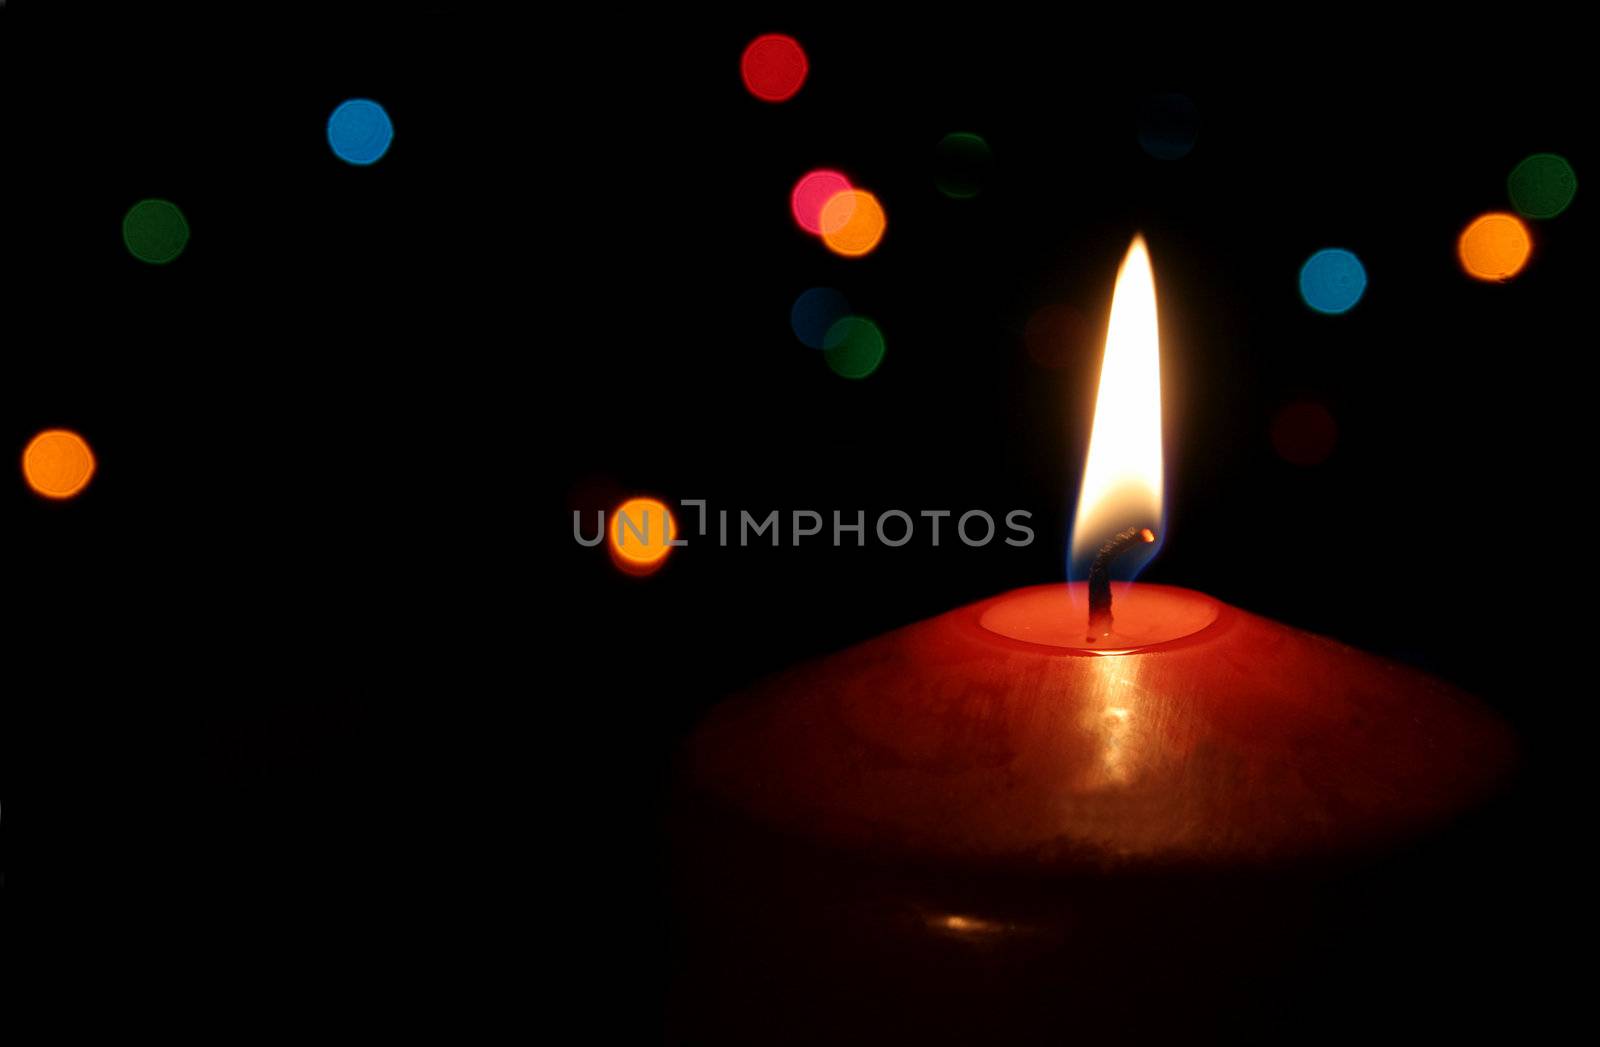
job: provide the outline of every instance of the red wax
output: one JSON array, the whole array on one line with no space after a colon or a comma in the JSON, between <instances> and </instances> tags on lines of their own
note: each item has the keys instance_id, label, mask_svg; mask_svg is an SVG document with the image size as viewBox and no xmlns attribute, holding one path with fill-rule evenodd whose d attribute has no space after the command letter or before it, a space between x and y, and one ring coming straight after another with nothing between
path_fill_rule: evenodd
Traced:
<instances>
[{"instance_id":1,"label":"red wax","mask_svg":"<svg viewBox=\"0 0 1600 1047\"><path fill-rule=\"evenodd\" d=\"M1367 849L1446 820L1489 792L1511 766L1514 745L1502 724L1471 697L1418 671L1250 614L1188 590L1139 584L1115 591L1113 636L1089 641L1083 588L1059 584L1019 590L909 626L778 675L718 709L690 744L689 779L699 794L783 834L862 853L1048 871L1150 864L1219 868Z\"/></svg>"}]
</instances>

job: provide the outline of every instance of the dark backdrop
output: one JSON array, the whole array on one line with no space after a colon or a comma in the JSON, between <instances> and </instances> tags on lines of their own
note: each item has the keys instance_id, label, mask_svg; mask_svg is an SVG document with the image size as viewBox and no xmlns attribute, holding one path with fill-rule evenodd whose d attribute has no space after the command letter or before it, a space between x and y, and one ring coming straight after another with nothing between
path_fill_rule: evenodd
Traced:
<instances>
[{"instance_id":1,"label":"dark backdrop","mask_svg":"<svg viewBox=\"0 0 1600 1047\"><path fill-rule=\"evenodd\" d=\"M1004 589L1058 578L1092 404L1099 340L1047 369L1024 349L1026 322L1041 305L1068 303L1098 329L1128 239L1142 230L1154 256L1163 327L1169 538L1146 575L1418 664L1481 694L1525 734L1528 770L1494 820L1464 905L1486 930L1472 959L1511 1015L1561 978L1536 963L1547 928L1571 922L1571 849L1585 832L1587 709L1584 503L1587 493L1587 186L1565 216L1536 224L1533 264L1504 287L1468 281L1454 260L1454 236L1473 214L1506 207L1504 176L1526 154L1553 150L1590 172L1593 124L1560 43L1486 25L1443 38L1099 19L764 17L565 24L392 11L378 19L156 19L36 30L15 10L0 21L6 83L4 434L16 450L42 426L73 426L94 444L101 470L83 498L52 505L5 485L11 625L6 845L50 969L90 976L124 1008L164 1010L180 988L231 1001L304 987L453 1025L484 1012L459 1003L562 991L569 1006L605 1003L637 1039L657 1036L671 952L660 821L676 746L710 704L765 672ZM1028 509L1039 539L1031 546L722 548L696 541L643 581L573 542L571 512L630 493L708 500L714 510ZM792 225L787 190L814 166L839 167L884 200L889 235L869 258L837 259ZM812 285L837 286L886 333L883 367L861 383L839 379L789 332L789 304ZM739 85L739 49L769 28L795 33L810 51L812 78L791 104L757 103ZM369 170L339 163L322 137L328 112L352 95L379 99L398 128L391 153ZM148 195L177 201L194 231L187 253L168 268L134 262L117 232L127 207ZM1355 250L1371 285L1348 316L1314 315L1295 291L1299 264L1325 245ZM1267 438L1277 408L1305 396L1326 404L1339 426L1335 453L1315 468L1284 463ZM1171 90L1195 100L1201 131L1188 158L1155 160L1135 140L1140 102ZM934 189L934 145L951 130L983 134L995 164L978 198L951 201Z\"/></svg>"}]
</instances>

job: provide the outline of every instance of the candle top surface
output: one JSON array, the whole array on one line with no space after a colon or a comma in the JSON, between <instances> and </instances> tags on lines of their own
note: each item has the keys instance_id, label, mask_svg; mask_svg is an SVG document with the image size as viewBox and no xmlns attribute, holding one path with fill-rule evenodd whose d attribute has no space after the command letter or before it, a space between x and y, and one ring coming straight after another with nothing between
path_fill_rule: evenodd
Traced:
<instances>
[{"instance_id":1,"label":"candle top surface","mask_svg":"<svg viewBox=\"0 0 1600 1047\"><path fill-rule=\"evenodd\" d=\"M1089 605L1086 587L1082 584L1039 586L1014 592L987 603L977 620L985 630L1016 640L1091 654L1122 654L1197 635L1217 621L1223 606L1208 596L1189 590L1157 585L1125 583L1112 585L1114 627L1108 636L1089 636L1087 628Z\"/></svg>"},{"instance_id":2,"label":"candle top surface","mask_svg":"<svg viewBox=\"0 0 1600 1047\"><path fill-rule=\"evenodd\" d=\"M1083 627L1051 625L1072 600L1060 584L1018 590L911 625L779 674L716 709L689 744L688 775L695 792L772 830L839 848L1048 871L1142 863L1218 865L1360 851L1446 821L1491 791L1513 765L1515 748L1507 728L1475 699L1420 672L1177 588L1135 585L1122 593L1127 622L1163 638L1108 658L1072 643Z\"/></svg>"}]
</instances>

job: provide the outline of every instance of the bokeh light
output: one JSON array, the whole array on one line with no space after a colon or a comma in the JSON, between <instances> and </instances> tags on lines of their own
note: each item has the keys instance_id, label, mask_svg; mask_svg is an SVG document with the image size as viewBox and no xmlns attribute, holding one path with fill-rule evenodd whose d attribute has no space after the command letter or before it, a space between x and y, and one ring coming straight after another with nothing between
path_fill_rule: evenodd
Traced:
<instances>
[{"instance_id":1,"label":"bokeh light","mask_svg":"<svg viewBox=\"0 0 1600 1047\"><path fill-rule=\"evenodd\" d=\"M741 76L748 90L758 99L774 103L787 101L801 89L808 73L808 61L803 49L795 38L782 34L766 34L756 38L745 49L741 57Z\"/></svg>"},{"instance_id":2,"label":"bokeh light","mask_svg":"<svg viewBox=\"0 0 1600 1047\"><path fill-rule=\"evenodd\" d=\"M819 169L807 173L798 180L791 193L791 212L802 229L813 235L822 235L822 212L827 203L835 196L848 192L853 188L847 178L838 171Z\"/></svg>"},{"instance_id":3,"label":"bokeh light","mask_svg":"<svg viewBox=\"0 0 1600 1047\"><path fill-rule=\"evenodd\" d=\"M146 199L135 204L125 216L122 229L125 244L136 259L155 265L168 264L182 254L190 237L190 229L180 209L170 201L159 199Z\"/></svg>"},{"instance_id":4,"label":"bokeh light","mask_svg":"<svg viewBox=\"0 0 1600 1047\"><path fill-rule=\"evenodd\" d=\"M327 128L327 139L332 150L340 159L357 166L371 165L383 157L390 147L394 134L392 122L383 107L378 103L369 99L351 99L340 104L329 117Z\"/></svg>"},{"instance_id":5,"label":"bokeh light","mask_svg":"<svg viewBox=\"0 0 1600 1047\"><path fill-rule=\"evenodd\" d=\"M40 495L53 499L67 499L79 494L88 484L96 469L95 458L87 442L77 433L63 429L48 429L37 434L25 447L22 458L23 474L29 486Z\"/></svg>"},{"instance_id":6,"label":"bokeh light","mask_svg":"<svg viewBox=\"0 0 1600 1047\"><path fill-rule=\"evenodd\" d=\"M947 134L936 147L935 183L940 192L953 199L968 199L976 196L981 190L992 168L993 156L991 148L981 136L966 131Z\"/></svg>"},{"instance_id":7,"label":"bokeh light","mask_svg":"<svg viewBox=\"0 0 1600 1047\"><path fill-rule=\"evenodd\" d=\"M1325 462L1333 453L1337 440L1337 424L1327 408L1313 401L1297 401L1284 406L1277 411L1270 426L1270 440L1276 454L1285 461L1298 466L1314 466Z\"/></svg>"},{"instance_id":8,"label":"bokeh light","mask_svg":"<svg viewBox=\"0 0 1600 1047\"><path fill-rule=\"evenodd\" d=\"M813 349L824 349L828 331L836 322L850 314L850 304L842 293L832 288L814 287L800 294L796 299L791 310L791 324L796 336L801 343Z\"/></svg>"},{"instance_id":9,"label":"bokeh light","mask_svg":"<svg viewBox=\"0 0 1600 1047\"><path fill-rule=\"evenodd\" d=\"M829 367L840 376L853 379L866 378L876 371L884 357L885 343L881 331L872 320L859 316L847 316L831 324L824 341L824 355Z\"/></svg>"},{"instance_id":10,"label":"bokeh light","mask_svg":"<svg viewBox=\"0 0 1600 1047\"><path fill-rule=\"evenodd\" d=\"M1517 275L1527 265L1533 242L1526 226L1518 217L1508 213L1492 212L1473 219L1462 232L1458 242L1458 254L1464 270L1476 279L1495 282L1507 280Z\"/></svg>"},{"instance_id":11,"label":"bokeh light","mask_svg":"<svg viewBox=\"0 0 1600 1047\"><path fill-rule=\"evenodd\" d=\"M674 546L668 544L677 537L676 521L669 509L656 498L634 497L625 501L613 511L610 524L610 547L614 563L627 573L639 575L649 574L659 569Z\"/></svg>"},{"instance_id":12,"label":"bokeh light","mask_svg":"<svg viewBox=\"0 0 1600 1047\"><path fill-rule=\"evenodd\" d=\"M881 241L886 228L886 217L880 202L872 193L857 188L832 196L821 210L820 222L824 243L837 254L848 257L859 257L870 253Z\"/></svg>"},{"instance_id":13,"label":"bokeh light","mask_svg":"<svg viewBox=\"0 0 1600 1047\"><path fill-rule=\"evenodd\" d=\"M1151 157L1166 160L1176 160L1187 156L1195 146L1199 131L1198 108L1189 97L1180 93L1166 93L1148 96L1140 108L1137 137L1140 145Z\"/></svg>"},{"instance_id":14,"label":"bokeh light","mask_svg":"<svg viewBox=\"0 0 1600 1047\"><path fill-rule=\"evenodd\" d=\"M1329 248L1317 251L1304 263L1299 276L1299 289L1304 302L1315 311L1326 314L1341 314L1347 312L1359 302L1367 286L1366 272L1358 258L1350 251L1340 248Z\"/></svg>"},{"instance_id":15,"label":"bokeh light","mask_svg":"<svg viewBox=\"0 0 1600 1047\"><path fill-rule=\"evenodd\" d=\"M1082 311L1067 303L1052 303L1040 307L1029 317L1024 330L1024 341L1029 357L1039 366L1052 369L1061 368L1082 360L1094 358L1093 354L1103 347L1104 329L1098 331L1102 344L1095 346L1096 332Z\"/></svg>"},{"instance_id":16,"label":"bokeh light","mask_svg":"<svg viewBox=\"0 0 1600 1047\"><path fill-rule=\"evenodd\" d=\"M1557 216L1571 204L1578 186L1574 169L1562 156L1549 153L1539 153L1527 157L1512 170L1507 181L1508 194L1515 209L1524 216L1543 219Z\"/></svg>"}]
</instances>

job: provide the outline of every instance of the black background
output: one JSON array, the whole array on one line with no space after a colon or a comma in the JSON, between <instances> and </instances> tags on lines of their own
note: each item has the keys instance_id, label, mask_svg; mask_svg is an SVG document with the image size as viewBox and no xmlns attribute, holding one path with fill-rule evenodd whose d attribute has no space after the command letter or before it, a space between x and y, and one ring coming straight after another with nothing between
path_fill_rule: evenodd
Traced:
<instances>
[{"instance_id":1,"label":"black background","mask_svg":"<svg viewBox=\"0 0 1600 1047\"><path fill-rule=\"evenodd\" d=\"M129 1010L166 1011L175 991L262 1004L320 991L390 1020L483 1021L485 1003L569 988L568 1006L628 1000L608 1021L657 1039L671 949L660 823L675 747L709 705L763 673L1005 589L1059 578L1099 361L1092 351L1050 370L1029 359L1021 333L1036 308L1066 302L1102 325L1117 264L1140 230L1154 255L1163 330L1169 537L1146 575L1421 665L1480 694L1523 732L1527 768L1475 857L1473 958L1506 1018L1563 983L1540 959L1552 930L1578 920L1573 852L1586 835L1587 638L1587 191L1558 219L1536 223L1532 265L1505 286L1467 280L1454 259L1455 235L1474 214L1507 208L1505 174L1528 153L1553 150L1590 172L1593 124L1559 44L1505 27L1430 38L1135 20L1025 22L984 15L883 25L830 16L549 25L417 12L303 25L154 19L35 32L15 10L0 25L6 92L4 436L16 453L38 428L68 425L90 439L101 469L83 497L57 505L5 485L10 600L6 836L14 885L36 894L38 956ZM713 511L1030 510L1034 545L724 548L696 539L642 581L572 540L572 514L639 493L708 500ZM792 225L786 193L816 166L839 167L885 202L889 235L869 258L840 260ZM886 333L885 363L864 382L840 380L789 331L789 304L815 284L839 288ZM811 80L790 104L761 104L738 81L740 48L772 28L795 33L811 55ZM333 158L322 133L331 108L353 95L380 100L398 128L390 154L366 170ZM1371 285L1348 316L1318 316L1298 299L1298 266L1325 245L1355 250ZM194 234L172 266L143 266L119 242L121 215L148 195L178 202ZM1310 469L1284 463L1267 440L1274 411L1301 396L1327 404L1340 427L1333 457ZM1140 102L1161 91L1187 92L1201 114L1197 148L1182 161L1153 160L1135 140ZM935 143L957 129L984 135L996 166L976 200L947 200L933 186Z\"/></svg>"}]
</instances>

